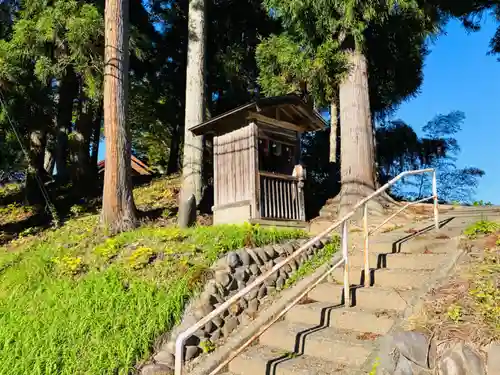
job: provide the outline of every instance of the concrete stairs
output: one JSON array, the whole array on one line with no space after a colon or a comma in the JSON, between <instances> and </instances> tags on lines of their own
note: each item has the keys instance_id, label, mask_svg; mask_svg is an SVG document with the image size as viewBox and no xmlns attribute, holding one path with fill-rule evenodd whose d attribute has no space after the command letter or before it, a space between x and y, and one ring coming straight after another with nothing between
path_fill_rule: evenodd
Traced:
<instances>
[{"instance_id":1,"label":"concrete stairs","mask_svg":"<svg viewBox=\"0 0 500 375\"><path fill-rule=\"evenodd\" d=\"M283 319L269 328L256 343L230 362L228 375L324 375L329 374L350 375L367 374L373 362L373 355L377 350L377 338L391 332L412 302L412 298L418 293L437 271L450 261L452 253L457 251L457 242L446 237L457 237L469 223L479 220L477 215L463 215L457 220L451 221L441 229L439 237L435 232L427 232L420 237L407 233L408 227L373 237L370 242L370 263L372 268L368 287L363 287L363 261L362 246L355 248L350 257L351 307L344 306L343 285L343 269L338 269L333 272L328 282L318 285L300 304L293 307ZM428 228L432 221L418 224L417 229ZM355 238L352 243L360 243L362 238Z\"/></svg>"}]
</instances>

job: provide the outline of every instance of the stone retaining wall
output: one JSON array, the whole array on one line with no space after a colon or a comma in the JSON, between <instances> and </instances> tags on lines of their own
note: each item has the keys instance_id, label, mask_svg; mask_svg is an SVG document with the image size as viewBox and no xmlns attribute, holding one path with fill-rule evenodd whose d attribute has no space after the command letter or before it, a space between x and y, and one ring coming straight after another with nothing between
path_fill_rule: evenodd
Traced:
<instances>
[{"instance_id":1,"label":"stone retaining wall","mask_svg":"<svg viewBox=\"0 0 500 375\"><path fill-rule=\"evenodd\" d=\"M298 240L283 244L270 245L259 248L243 249L229 253L212 267L214 277L207 282L201 294L187 305L181 324L175 327L154 356L152 361L141 369L141 375L150 375L162 373L169 373L174 366L175 341L179 333L187 329L212 311L229 298L244 288L262 274L297 250L307 240ZM244 297L210 322L186 341L184 357L186 361L192 360L202 353L211 351L225 338L231 334L240 324L245 324L254 319L262 304L274 294L285 286L286 282L302 264L311 258L330 241L320 241L302 254L269 277L265 282L252 290Z\"/></svg>"}]
</instances>

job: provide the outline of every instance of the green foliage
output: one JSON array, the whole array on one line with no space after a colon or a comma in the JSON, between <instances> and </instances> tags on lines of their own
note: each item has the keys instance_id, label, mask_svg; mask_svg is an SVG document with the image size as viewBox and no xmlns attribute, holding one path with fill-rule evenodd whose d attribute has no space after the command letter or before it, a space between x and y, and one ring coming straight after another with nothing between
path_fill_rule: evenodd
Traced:
<instances>
[{"instance_id":1,"label":"green foliage","mask_svg":"<svg viewBox=\"0 0 500 375\"><path fill-rule=\"evenodd\" d=\"M81 257L75 257L64 255L66 256L58 257L54 258L53 261L57 266L60 272L64 274L75 275L83 271L85 266Z\"/></svg>"},{"instance_id":2,"label":"green foliage","mask_svg":"<svg viewBox=\"0 0 500 375\"><path fill-rule=\"evenodd\" d=\"M500 27L498 27L490 43L490 52L495 54L499 54L500 52ZM500 22L500 7L497 3L493 10L495 19Z\"/></svg>"},{"instance_id":3,"label":"green foliage","mask_svg":"<svg viewBox=\"0 0 500 375\"><path fill-rule=\"evenodd\" d=\"M146 247L140 247L134 250L133 250L132 254L128 257L127 261L128 265L134 269L139 269L143 268L148 265L155 254L152 248Z\"/></svg>"},{"instance_id":4,"label":"green foliage","mask_svg":"<svg viewBox=\"0 0 500 375\"><path fill-rule=\"evenodd\" d=\"M28 219L30 217L36 212L36 208L31 206L22 205L15 203L13 203L6 206L0 206L0 224L4 224L8 223L17 222Z\"/></svg>"},{"instance_id":5,"label":"green foliage","mask_svg":"<svg viewBox=\"0 0 500 375\"><path fill-rule=\"evenodd\" d=\"M213 343L209 340L203 340L205 341L201 341L199 345L203 352L203 353L207 354L213 352L216 348L215 344Z\"/></svg>"},{"instance_id":6,"label":"green foliage","mask_svg":"<svg viewBox=\"0 0 500 375\"><path fill-rule=\"evenodd\" d=\"M485 248L485 256L483 260L475 270L475 275L472 287L469 292L473 298L475 303L475 307L482 318L491 328L496 336L500 336L500 290L498 287L500 280L500 254L497 249L491 251Z\"/></svg>"},{"instance_id":7,"label":"green foliage","mask_svg":"<svg viewBox=\"0 0 500 375\"><path fill-rule=\"evenodd\" d=\"M135 188L133 192L135 204L141 209L148 210L159 208L172 208L177 205L177 194L180 188L180 179L178 175L177 175L156 179L149 184Z\"/></svg>"},{"instance_id":8,"label":"green foliage","mask_svg":"<svg viewBox=\"0 0 500 375\"><path fill-rule=\"evenodd\" d=\"M473 203L473 206L491 206L494 205L490 202L485 202L482 200L478 201L474 201Z\"/></svg>"},{"instance_id":9,"label":"green foliage","mask_svg":"<svg viewBox=\"0 0 500 375\"><path fill-rule=\"evenodd\" d=\"M429 6L413 0L383 2L372 1L356 2L344 0L328 1L288 1L268 0L263 3L282 24L285 30L280 36L264 40L258 51L258 60L260 71L259 80L266 94L285 93L300 87L302 91L307 84L307 92L313 96L316 105L323 106L335 98L338 84L348 68L344 54L347 49L355 49L365 54L369 64L369 87L373 111L377 113L386 113L407 98L415 94L422 82L422 72L423 60L427 52L425 42L428 35L437 31L441 20L433 5Z\"/></svg>"},{"instance_id":10,"label":"green foliage","mask_svg":"<svg viewBox=\"0 0 500 375\"><path fill-rule=\"evenodd\" d=\"M123 244L119 242L116 238L109 238L105 240L105 241L94 248L94 253L102 257L107 261L113 258L119 253L120 249L123 245Z\"/></svg>"},{"instance_id":11,"label":"green foliage","mask_svg":"<svg viewBox=\"0 0 500 375\"><path fill-rule=\"evenodd\" d=\"M342 54L337 53L339 49L338 42L331 39L326 40L323 44L315 48L301 45L288 34L281 35L274 35L262 41L257 49L256 58L260 71L258 82L263 88L263 92L268 96L282 95L293 92L300 92L307 82L309 93L314 97L316 105L325 105L335 98L335 86L345 72L346 62Z\"/></svg>"},{"instance_id":12,"label":"green foliage","mask_svg":"<svg viewBox=\"0 0 500 375\"><path fill-rule=\"evenodd\" d=\"M484 279L479 281L475 284L475 288L470 291L471 295L475 298L476 302L481 313L486 320L495 322L495 327L498 331L500 328L500 292L498 286L494 284L494 280L491 279L485 280Z\"/></svg>"},{"instance_id":13,"label":"green foliage","mask_svg":"<svg viewBox=\"0 0 500 375\"><path fill-rule=\"evenodd\" d=\"M70 207L70 212L75 216L79 216L85 211L85 207L83 205L75 204Z\"/></svg>"},{"instance_id":14,"label":"green foliage","mask_svg":"<svg viewBox=\"0 0 500 375\"><path fill-rule=\"evenodd\" d=\"M283 351L281 354L281 356L286 358L289 359L293 359L298 357L298 354L294 352L288 351Z\"/></svg>"},{"instance_id":15,"label":"green foliage","mask_svg":"<svg viewBox=\"0 0 500 375\"><path fill-rule=\"evenodd\" d=\"M369 373L369 375L377 375L377 370L380 365L380 359L378 356L375 360Z\"/></svg>"},{"instance_id":16,"label":"green foliage","mask_svg":"<svg viewBox=\"0 0 500 375\"><path fill-rule=\"evenodd\" d=\"M447 312L449 319L450 319L455 323L459 323L462 319L463 312L462 311L462 307L458 305L452 305L448 308Z\"/></svg>"},{"instance_id":17,"label":"green foliage","mask_svg":"<svg viewBox=\"0 0 500 375\"><path fill-rule=\"evenodd\" d=\"M479 235L484 235L494 233L500 230L500 224L490 221L485 220L481 220L471 225L464 230L464 235L471 239L475 238Z\"/></svg>"},{"instance_id":18,"label":"green foliage","mask_svg":"<svg viewBox=\"0 0 500 375\"><path fill-rule=\"evenodd\" d=\"M15 241L0 249L0 360L5 375L30 373L37 368L41 373L76 374L127 374L131 367L148 356L155 340L180 320L186 301L197 292L204 281L206 269L222 255L243 246L254 244L258 246L306 236L304 232L260 227L231 225L208 227L196 227L184 230L174 227L147 226L109 238L97 229L98 216L83 216L66 222L60 229L43 232L37 236ZM206 342L207 352L213 347Z\"/></svg>"},{"instance_id":19,"label":"green foliage","mask_svg":"<svg viewBox=\"0 0 500 375\"><path fill-rule=\"evenodd\" d=\"M33 58L35 75L43 83L52 78L61 78L69 65L74 67L76 72L81 73L88 89L95 86L98 73L102 68L102 63L94 46L103 35L103 19L97 8L93 4L79 2L75 0L57 0L48 5L41 1L33 3L19 12L20 17L14 25L12 39L7 47L10 51L15 53L9 56L10 61L15 64L18 59ZM100 92L95 92L91 90L87 93L92 97L100 96ZM55 49L59 49L58 53L54 54ZM58 60L54 60L54 56L58 56ZM53 43L52 48L46 48Z\"/></svg>"},{"instance_id":20,"label":"green foliage","mask_svg":"<svg viewBox=\"0 0 500 375\"><path fill-rule=\"evenodd\" d=\"M306 276L311 274L318 268L324 264L331 260L332 256L338 251L340 242L339 237L335 236L331 242L318 252L309 260L301 264L297 270L286 280L284 287L285 289L290 287L296 283L299 280Z\"/></svg>"},{"instance_id":21,"label":"green foliage","mask_svg":"<svg viewBox=\"0 0 500 375\"><path fill-rule=\"evenodd\" d=\"M485 174L482 170L475 168L457 168L455 162L460 150L455 134L461 130L461 125L465 118L464 112L453 111L445 115L438 114L423 127L424 136L419 138L412 128L401 120L384 123L376 129L378 166L380 183L383 184L404 171L419 169L435 168L437 173L438 198L445 201L469 202L473 195L480 179ZM409 176L396 185L390 192L394 195L408 200L421 198L432 195L432 177L429 173L424 175Z\"/></svg>"},{"instance_id":22,"label":"green foliage","mask_svg":"<svg viewBox=\"0 0 500 375\"><path fill-rule=\"evenodd\" d=\"M310 0L298 2L294 1L267 0L263 2L268 10L273 10L286 26L298 32L303 30L307 33L304 37L329 37L333 35L353 38L357 48L362 50L364 46L366 29L372 24L385 22L391 15L401 13L409 13L424 22L424 15L418 2L413 0L399 1L371 1L357 2L346 0L338 0L332 1L326 0L314 1Z\"/></svg>"}]
</instances>

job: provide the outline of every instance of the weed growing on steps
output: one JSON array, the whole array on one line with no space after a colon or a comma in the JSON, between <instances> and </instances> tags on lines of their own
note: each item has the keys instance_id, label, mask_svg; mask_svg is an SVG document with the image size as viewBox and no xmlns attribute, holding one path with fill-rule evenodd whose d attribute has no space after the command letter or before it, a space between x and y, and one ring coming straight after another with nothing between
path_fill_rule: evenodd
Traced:
<instances>
[{"instance_id":1,"label":"weed growing on steps","mask_svg":"<svg viewBox=\"0 0 500 375\"><path fill-rule=\"evenodd\" d=\"M464 230L464 234L470 239L475 239L478 235L482 235L494 233L500 230L500 224L492 221L485 220L483 219L471 225Z\"/></svg>"},{"instance_id":2,"label":"weed growing on steps","mask_svg":"<svg viewBox=\"0 0 500 375\"><path fill-rule=\"evenodd\" d=\"M312 273L318 268L329 261L339 248L340 242L340 236L334 236L331 243L328 244L322 249L318 252L309 260L300 265L296 271L288 278L284 285L284 289L291 287L293 285L299 280L308 275Z\"/></svg>"},{"instance_id":3,"label":"weed growing on steps","mask_svg":"<svg viewBox=\"0 0 500 375\"><path fill-rule=\"evenodd\" d=\"M425 303L424 308L419 314L411 318L410 329L422 330L426 332L433 332L438 340L467 340L481 346L500 339L500 249L493 244L492 248L484 248L481 254L477 254L469 258L469 262L459 267L457 275L439 287L435 288ZM491 226L484 223L472 226L470 232L476 238L481 233L491 233ZM482 245L480 241L475 242Z\"/></svg>"},{"instance_id":4,"label":"weed growing on steps","mask_svg":"<svg viewBox=\"0 0 500 375\"><path fill-rule=\"evenodd\" d=\"M500 249L485 249L485 255L482 261L475 270L475 277L473 281L472 287L469 292L474 300L476 309L481 315L485 322L490 326L497 338L500 338Z\"/></svg>"},{"instance_id":5,"label":"weed growing on steps","mask_svg":"<svg viewBox=\"0 0 500 375\"><path fill-rule=\"evenodd\" d=\"M369 373L369 375L377 375L377 370L380 365L380 361L379 357L377 357L374 362L372 366L372 368Z\"/></svg>"},{"instance_id":6,"label":"weed growing on steps","mask_svg":"<svg viewBox=\"0 0 500 375\"><path fill-rule=\"evenodd\" d=\"M299 355L297 353L288 351L283 351L285 352L282 352L281 356L287 359L293 359L298 357Z\"/></svg>"},{"instance_id":7,"label":"weed growing on steps","mask_svg":"<svg viewBox=\"0 0 500 375\"><path fill-rule=\"evenodd\" d=\"M202 349L203 353L207 354L213 352L216 348L215 344L209 340L205 340L200 342L200 348Z\"/></svg>"},{"instance_id":8,"label":"weed growing on steps","mask_svg":"<svg viewBox=\"0 0 500 375\"><path fill-rule=\"evenodd\" d=\"M457 323L461 321L462 317L462 310L461 306L453 304L448 309L447 313L449 318L455 323Z\"/></svg>"},{"instance_id":9,"label":"weed growing on steps","mask_svg":"<svg viewBox=\"0 0 500 375\"><path fill-rule=\"evenodd\" d=\"M61 228L13 241L0 249L0 361L4 375L35 374L129 374L135 363L148 357L154 340L181 319L185 303L198 292L207 276L207 270L214 261L229 251L246 246L259 246L307 236L303 231L268 229L249 225L200 227L184 230L174 227L146 226L109 238L97 228L98 216L87 216L70 220Z\"/></svg>"}]
</instances>

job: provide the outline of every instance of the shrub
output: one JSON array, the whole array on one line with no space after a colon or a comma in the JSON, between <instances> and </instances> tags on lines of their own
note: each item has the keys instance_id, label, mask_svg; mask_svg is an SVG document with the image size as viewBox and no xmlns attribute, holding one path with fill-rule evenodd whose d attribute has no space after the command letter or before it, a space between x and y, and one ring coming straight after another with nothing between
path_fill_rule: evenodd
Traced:
<instances>
[{"instance_id":1,"label":"shrub","mask_svg":"<svg viewBox=\"0 0 500 375\"><path fill-rule=\"evenodd\" d=\"M483 234L489 234L494 233L500 229L500 225L495 222L485 220L481 220L471 225L465 229L464 233L468 238L472 239L477 238L478 235Z\"/></svg>"}]
</instances>

